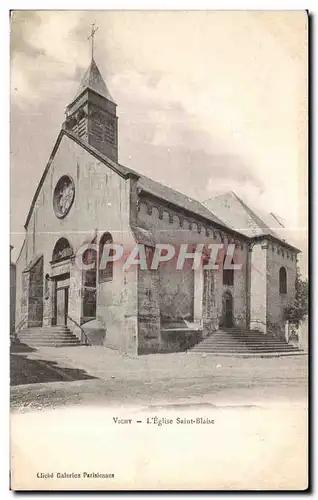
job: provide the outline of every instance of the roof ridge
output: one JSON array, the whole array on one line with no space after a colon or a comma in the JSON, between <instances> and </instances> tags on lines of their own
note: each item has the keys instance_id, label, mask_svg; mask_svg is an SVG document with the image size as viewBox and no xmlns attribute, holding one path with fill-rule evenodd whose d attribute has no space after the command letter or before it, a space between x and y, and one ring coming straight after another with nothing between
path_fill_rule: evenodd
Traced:
<instances>
[{"instance_id":1,"label":"roof ridge","mask_svg":"<svg viewBox=\"0 0 318 500\"><path fill-rule=\"evenodd\" d=\"M273 217L279 224L283 229L285 229L285 225L279 220L280 218L280 216L275 214L274 212L270 212L269 215Z\"/></svg>"},{"instance_id":2,"label":"roof ridge","mask_svg":"<svg viewBox=\"0 0 318 500\"><path fill-rule=\"evenodd\" d=\"M257 213L255 213L253 209L249 206L233 191L232 191L234 195L241 204L246 211L248 212L260 229L267 229L272 232L271 233L275 234L274 232Z\"/></svg>"}]
</instances>

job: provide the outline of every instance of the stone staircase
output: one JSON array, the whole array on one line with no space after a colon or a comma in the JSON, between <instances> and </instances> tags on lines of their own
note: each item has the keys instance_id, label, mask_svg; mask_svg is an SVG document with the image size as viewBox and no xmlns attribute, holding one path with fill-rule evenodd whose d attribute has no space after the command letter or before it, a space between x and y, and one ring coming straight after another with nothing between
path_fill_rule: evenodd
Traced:
<instances>
[{"instance_id":1,"label":"stone staircase","mask_svg":"<svg viewBox=\"0 0 318 500\"><path fill-rule=\"evenodd\" d=\"M22 330L17 333L17 336L20 342L28 345L32 347L45 347L43 346L59 347L74 346L81 345L81 343L77 337L71 333L71 331L68 327L64 326L51 326L47 327L39 327L27 328Z\"/></svg>"},{"instance_id":2,"label":"stone staircase","mask_svg":"<svg viewBox=\"0 0 318 500\"><path fill-rule=\"evenodd\" d=\"M223 354L259 354L293 354L301 352L299 348L286 343L284 340L277 338L270 334L263 334L255 330L241 330L237 328L230 328L228 329L221 329L212 333L207 337L193 347L189 352Z\"/></svg>"}]
</instances>

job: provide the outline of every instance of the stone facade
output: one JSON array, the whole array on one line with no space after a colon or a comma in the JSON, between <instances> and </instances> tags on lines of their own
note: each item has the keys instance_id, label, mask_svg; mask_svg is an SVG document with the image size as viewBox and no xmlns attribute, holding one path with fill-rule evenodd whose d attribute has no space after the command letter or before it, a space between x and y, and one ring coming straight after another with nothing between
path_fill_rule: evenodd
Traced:
<instances>
[{"instance_id":1,"label":"stone facade","mask_svg":"<svg viewBox=\"0 0 318 500\"><path fill-rule=\"evenodd\" d=\"M16 328L61 325L66 325L81 339L81 328L87 329L92 343L97 343L131 353L162 352L180 348L195 342L221 327L257 328L265 334L274 324L279 331L283 324L283 311L286 304L293 298L296 269L297 250L280 239L255 237L239 231L223 221L202 204L155 182L119 164L117 160L118 148L116 109L96 72L96 65L92 64L89 71L95 72L95 80L87 75L79 93L68 108L68 114L38 187L25 224L26 235L17 263L17 286ZM144 245L148 258L152 258L157 244L171 244L176 251L173 259L161 263L158 269L142 268L136 264L125 268L124 260L137 245ZM104 271L95 253L89 254L93 264L93 269L84 270L79 267L77 257L87 244L99 251L106 240L123 248L123 258ZM175 266L183 244L188 244L188 251L194 256L197 246L219 245L220 250L216 269L203 269L203 263L196 269L192 268L193 260L190 254L181 270ZM223 269L224 256L230 244L234 248L233 263L240 268L227 273ZM279 271L284 266L288 277L286 293L280 293ZM96 130L96 120L103 121L102 132ZM90 83L98 80L100 86L96 88Z\"/></svg>"},{"instance_id":2,"label":"stone facade","mask_svg":"<svg viewBox=\"0 0 318 500\"><path fill-rule=\"evenodd\" d=\"M15 263L12 262L11 257L11 251L13 247L14 246L10 245L10 334L14 333L15 331L15 325L16 303L16 267Z\"/></svg>"},{"instance_id":3,"label":"stone facade","mask_svg":"<svg viewBox=\"0 0 318 500\"><path fill-rule=\"evenodd\" d=\"M266 300L266 314L267 328L272 331L276 332L283 338L284 321L284 317L283 313L286 306L291 304L295 296L295 287L297 264L297 258L295 253L278 242L269 242L266 251L267 255L266 282L267 289ZM286 291L281 294L279 281L280 271L283 267L286 271Z\"/></svg>"},{"instance_id":4,"label":"stone facade","mask_svg":"<svg viewBox=\"0 0 318 500\"><path fill-rule=\"evenodd\" d=\"M52 265L53 250L60 237L65 237L69 242L74 255L84 243L90 243L97 233L97 244L104 231L112 234L115 242L131 248L135 243L129 225L130 214L129 205L134 181L123 178L99 161L67 136L62 135L56 154L50 164L50 171L44 180L26 230L26 238L17 263L17 293L21 304L17 309L17 324L21 323L28 314L31 272L25 270L35 254L40 253L43 257L43 275L55 279L59 276L67 275L72 284L69 290L69 314L76 322L81 323L83 303L81 299L82 288L81 284L82 274L76 265L75 257ZM134 326L137 317L136 302L137 290L135 272L123 272L120 266L114 266L114 276L112 281L104 283L97 288L97 306L96 315L103 320L107 334L106 344L129 350L136 350L136 332ZM75 200L67 216L60 220L53 211L52 197L55 186L61 176L66 174L73 178L75 186ZM49 281L47 294L43 296L44 324L48 325L52 324L54 309L53 282ZM123 325L128 329L129 341L122 336L118 341L118 330L122 330ZM73 323L69 320L69 325L73 330Z\"/></svg>"}]
</instances>

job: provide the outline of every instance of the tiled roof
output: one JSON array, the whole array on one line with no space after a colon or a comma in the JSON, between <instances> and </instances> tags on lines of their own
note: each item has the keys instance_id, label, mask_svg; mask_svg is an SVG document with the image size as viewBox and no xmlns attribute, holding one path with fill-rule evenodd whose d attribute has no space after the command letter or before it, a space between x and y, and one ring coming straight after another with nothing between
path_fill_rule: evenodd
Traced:
<instances>
[{"instance_id":1,"label":"tiled roof","mask_svg":"<svg viewBox=\"0 0 318 500\"><path fill-rule=\"evenodd\" d=\"M284 228L282 222L275 216L271 213L266 213L257 208L247 204L232 191L210 199L204 202L205 206L221 219L227 225L233 229L249 237L256 237L264 235L268 235L285 242L286 235L291 232L288 228Z\"/></svg>"},{"instance_id":2,"label":"tiled roof","mask_svg":"<svg viewBox=\"0 0 318 500\"><path fill-rule=\"evenodd\" d=\"M162 184L147 177L141 174L137 174L141 176L138 181L138 186L145 191L153 195L170 203L181 207L200 216L212 221L219 225L224 226L224 223L200 202L167 186Z\"/></svg>"}]
</instances>

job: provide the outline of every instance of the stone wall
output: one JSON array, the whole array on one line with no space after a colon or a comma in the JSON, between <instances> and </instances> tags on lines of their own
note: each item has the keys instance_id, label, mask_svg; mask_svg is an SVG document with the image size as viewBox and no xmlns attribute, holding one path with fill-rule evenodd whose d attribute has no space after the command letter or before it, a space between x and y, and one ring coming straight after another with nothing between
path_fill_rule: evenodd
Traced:
<instances>
[{"instance_id":1,"label":"stone wall","mask_svg":"<svg viewBox=\"0 0 318 500\"><path fill-rule=\"evenodd\" d=\"M232 287L223 282L223 272L221 266L219 272L219 278L222 283L222 289L221 293L223 297L227 292L231 293L233 300L233 320L234 326L241 328L245 328L247 324L247 316L246 318L247 310L247 246L238 246L235 251L233 264L240 267L238 269L234 269L233 272L234 277ZM221 297L219 295L218 300L219 319L221 320L223 314Z\"/></svg>"},{"instance_id":2,"label":"stone wall","mask_svg":"<svg viewBox=\"0 0 318 500\"><path fill-rule=\"evenodd\" d=\"M28 327L35 327L42 326L43 320L43 257L41 257L31 268L29 272L30 275L29 280L28 315Z\"/></svg>"},{"instance_id":3,"label":"stone wall","mask_svg":"<svg viewBox=\"0 0 318 500\"><path fill-rule=\"evenodd\" d=\"M160 321L160 279L158 270L142 269L138 269L138 353L141 354L151 352L158 352L160 349L161 340Z\"/></svg>"},{"instance_id":4,"label":"stone wall","mask_svg":"<svg viewBox=\"0 0 318 500\"><path fill-rule=\"evenodd\" d=\"M63 136L40 191L27 228L25 244L17 263L17 311L16 318L18 323L27 312L23 300L22 271L37 252L43 254L44 261L43 276L52 273L52 255L54 247L59 238L66 237L75 253L85 243L90 243L95 237L97 244L104 231L112 234L114 242L123 244L130 251L134 243L130 228L129 204L133 197L132 192L135 188L133 179L124 179L89 153L67 136ZM97 316L103 320L106 332L105 344L135 353L137 349L137 286L136 273L125 273L120 271L115 275L112 283L103 284L97 296ZM59 218L54 214L52 196L57 182L64 174L72 177L75 187L75 197L72 207L65 218ZM80 291L80 273L74 271L74 262L71 272L73 290L69 302L69 313L75 316L77 322L81 313L78 299ZM49 299L45 300L44 309L44 319L47 325L51 320L51 301L53 297L48 286Z\"/></svg>"},{"instance_id":5,"label":"stone wall","mask_svg":"<svg viewBox=\"0 0 318 500\"><path fill-rule=\"evenodd\" d=\"M243 239L234 238L226 229L220 230L210 223L173 206L168 204L146 193L141 193L139 200L139 209L136 223L141 227L150 231L153 238L157 243L169 243L174 245L177 254L182 243L188 244L190 252L191 244L194 248L198 244L217 244L227 247L228 244L235 244L235 261L242 264L241 270L234 270L235 275L233 291L234 307L234 320L238 325L246 326L246 273L247 244ZM195 276L196 272L180 271L173 269L176 263L175 261L164 265L160 271L160 309L163 313L163 316L189 319L202 320L203 288L203 280ZM222 314L222 270L221 265L218 270L214 271L215 295L215 305L213 311L214 325L218 324ZM212 331L211 324L208 329ZM189 258L188 262L193 263Z\"/></svg>"},{"instance_id":6,"label":"stone wall","mask_svg":"<svg viewBox=\"0 0 318 500\"><path fill-rule=\"evenodd\" d=\"M267 272L267 243L265 241L255 243L250 254L250 292L249 296L250 304L250 328L258 330L266 334L267 314L267 286L266 282Z\"/></svg>"},{"instance_id":7,"label":"stone wall","mask_svg":"<svg viewBox=\"0 0 318 500\"><path fill-rule=\"evenodd\" d=\"M295 286L297 262L296 252L287 248L280 244L269 242L267 250L267 308L267 323L268 329L284 338L284 310L287 305L293 302L295 295ZM287 276L287 293L285 294L280 293L279 280L279 271L282 266L285 267Z\"/></svg>"},{"instance_id":8,"label":"stone wall","mask_svg":"<svg viewBox=\"0 0 318 500\"><path fill-rule=\"evenodd\" d=\"M11 262L10 265L10 333L14 333L15 329L15 320L16 298L16 266L15 264Z\"/></svg>"},{"instance_id":9,"label":"stone wall","mask_svg":"<svg viewBox=\"0 0 318 500\"><path fill-rule=\"evenodd\" d=\"M22 247L18 258L16 264L16 298L15 321L15 329L19 330L24 324L27 318L28 310L28 286L29 275L24 274L23 271L27 264L27 255L26 248L27 250L26 242L24 242Z\"/></svg>"},{"instance_id":10,"label":"stone wall","mask_svg":"<svg viewBox=\"0 0 318 500\"><path fill-rule=\"evenodd\" d=\"M219 328L220 322L220 311L222 283L220 272L213 270L204 270L203 273L202 308L202 336L204 337L208 336L211 332L215 331Z\"/></svg>"},{"instance_id":11,"label":"stone wall","mask_svg":"<svg viewBox=\"0 0 318 500\"><path fill-rule=\"evenodd\" d=\"M168 322L174 319L184 319L190 321L194 321L194 297L195 293L194 284L194 270L191 268L193 263L189 260L185 262L183 269L176 269L176 258L170 261L161 263L159 268L160 286L160 314L163 322Z\"/></svg>"},{"instance_id":12,"label":"stone wall","mask_svg":"<svg viewBox=\"0 0 318 500\"><path fill-rule=\"evenodd\" d=\"M295 294L295 286L297 259L295 250L289 249L282 244L265 239L254 244L251 253L251 271L250 302L250 320L251 328L255 328L265 333L269 331L284 338L284 308L293 301ZM279 280L279 271L282 266L285 267L287 275L287 294L280 293Z\"/></svg>"}]
</instances>

